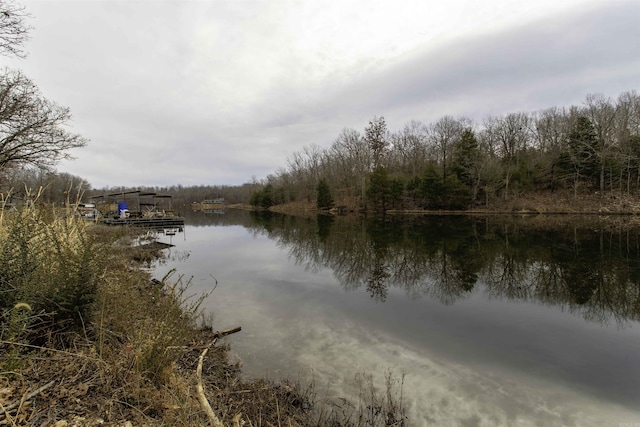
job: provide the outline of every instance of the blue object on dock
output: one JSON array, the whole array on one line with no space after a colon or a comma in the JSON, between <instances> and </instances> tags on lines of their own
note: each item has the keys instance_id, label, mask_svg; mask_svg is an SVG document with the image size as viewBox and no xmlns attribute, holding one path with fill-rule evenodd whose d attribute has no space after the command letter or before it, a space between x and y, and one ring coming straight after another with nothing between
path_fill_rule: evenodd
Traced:
<instances>
[{"instance_id":1,"label":"blue object on dock","mask_svg":"<svg viewBox=\"0 0 640 427\"><path fill-rule=\"evenodd\" d=\"M128 210L128 206L127 202L121 201L123 202L118 202L118 212L117 210L118 215L116 216L121 217L122 213L124 210Z\"/></svg>"}]
</instances>

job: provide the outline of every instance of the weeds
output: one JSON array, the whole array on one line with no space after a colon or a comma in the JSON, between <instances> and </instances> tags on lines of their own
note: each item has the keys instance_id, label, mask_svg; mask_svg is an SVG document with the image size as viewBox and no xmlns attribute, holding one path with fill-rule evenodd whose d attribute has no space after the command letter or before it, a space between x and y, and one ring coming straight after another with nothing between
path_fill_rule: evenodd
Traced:
<instances>
[{"instance_id":1,"label":"weeds","mask_svg":"<svg viewBox=\"0 0 640 427\"><path fill-rule=\"evenodd\" d=\"M241 379L239 366L229 363L227 345L212 345L215 332L200 306L207 296L189 294L190 281L170 274L161 281L153 282L134 259L139 255L115 243L131 230L107 228L83 222L68 211L29 205L19 210L0 210L0 381L0 409L0 424L21 425L53 425L61 419L77 425L122 425L126 420L136 424L189 426L206 424L207 420L195 394L197 360L204 348L210 348L202 370L203 387L214 411L225 425L270 426L348 427L404 425L401 384L388 375L384 392L374 387L372 377L364 375L358 377L361 394L358 402L319 400L314 385L305 387L288 381L274 382L261 379L247 382Z\"/></svg>"},{"instance_id":2,"label":"weeds","mask_svg":"<svg viewBox=\"0 0 640 427\"><path fill-rule=\"evenodd\" d=\"M11 327L13 308L21 304L28 305L33 313L37 313L40 321L48 323L45 329L58 335L63 332L78 332L84 329L84 319L88 317L101 279L108 266L108 257L101 256L105 245L93 239L85 230L86 225L73 217L57 214L51 209L29 206L2 214L0 249L0 307L3 329ZM42 343L41 337L31 335L30 339ZM30 325L24 325L26 331Z\"/></svg>"}]
</instances>

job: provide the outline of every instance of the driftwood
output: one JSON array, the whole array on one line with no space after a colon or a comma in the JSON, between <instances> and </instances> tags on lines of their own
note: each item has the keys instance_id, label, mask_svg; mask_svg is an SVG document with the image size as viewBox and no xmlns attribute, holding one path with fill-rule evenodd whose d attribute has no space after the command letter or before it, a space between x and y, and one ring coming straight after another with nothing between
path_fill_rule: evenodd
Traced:
<instances>
[{"instance_id":1,"label":"driftwood","mask_svg":"<svg viewBox=\"0 0 640 427\"><path fill-rule=\"evenodd\" d=\"M202 380L202 371L203 361L209 349L216 343L217 339L237 332L241 331L241 326L221 331L216 331L213 336L214 338L212 342L206 347L200 355L196 371L197 381L196 391L197 393L198 399L204 411L209 419L211 426L216 427L225 427L213 411L205 395ZM238 414L234 419L235 426L239 426L240 414Z\"/></svg>"},{"instance_id":2,"label":"driftwood","mask_svg":"<svg viewBox=\"0 0 640 427\"><path fill-rule=\"evenodd\" d=\"M207 415L209 419L210 423L213 427L225 427L213 411L204 393L204 389L202 383L202 369L203 361L210 347L215 344L215 339L209 347L205 348L199 357L199 361L197 367L196 373L197 377L197 384L196 389L199 401L203 409Z\"/></svg>"},{"instance_id":3,"label":"driftwood","mask_svg":"<svg viewBox=\"0 0 640 427\"><path fill-rule=\"evenodd\" d=\"M0 408L0 415L4 414L20 406L25 402L41 393L51 387L55 384L55 380L53 380L48 383L30 393L27 394L21 398L6 406Z\"/></svg>"},{"instance_id":4,"label":"driftwood","mask_svg":"<svg viewBox=\"0 0 640 427\"><path fill-rule=\"evenodd\" d=\"M221 331L216 331L214 334L214 338L220 338L237 332L241 331L241 327L237 327L233 328Z\"/></svg>"}]
</instances>

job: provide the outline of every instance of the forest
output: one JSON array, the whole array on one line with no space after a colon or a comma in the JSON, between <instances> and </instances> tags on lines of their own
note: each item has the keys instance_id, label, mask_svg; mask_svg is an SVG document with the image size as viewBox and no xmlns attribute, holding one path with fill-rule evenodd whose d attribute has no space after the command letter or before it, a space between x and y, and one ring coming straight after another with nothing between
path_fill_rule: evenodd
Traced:
<instances>
[{"instance_id":1,"label":"forest","mask_svg":"<svg viewBox=\"0 0 640 427\"><path fill-rule=\"evenodd\" d=\"M615 101L600 94L587 95L582 105L565 108L554 107L531 113L520 112L488 117L479 123L465 117L444 116L435 122L428 123L412 120L396 131L389 131L384 117L374 117L362 132L351 128L342 129L330 147L307 146L289 158L286 165L267 177L252 195L251 204L266 208L283 203L296 202L316 203L319 209L339 205L377 210L400 209L465 209L476 206L486 206L532 193L568 192L574 195L614 193L624 195L637 194L640 189L640 98L635 90L621 93Z\"/></svg>"}]
</instances>

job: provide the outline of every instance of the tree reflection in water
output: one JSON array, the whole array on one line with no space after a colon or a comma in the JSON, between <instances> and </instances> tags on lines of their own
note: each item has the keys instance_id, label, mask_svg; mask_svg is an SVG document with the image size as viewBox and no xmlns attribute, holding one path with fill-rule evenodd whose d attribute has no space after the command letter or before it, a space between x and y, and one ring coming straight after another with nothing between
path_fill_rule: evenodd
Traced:
<instances>
[{"instance_id":1,"label":"tree reflection in water","mask_svg":"<svg viewBox=\"0 0 640 427\"><path fill-rule=\"evenodd\" d=\"M401 288L412 298L428 296L450 305L474 292L483 292L491 298L504 298L517 301L533 301L559 306L590 321L607 322L613 319L621 325L640 319L640 227L620 218L610 220L580 217L466 217L434 216L412 217L389 217L382 219L320 216L315 219L252 212L252 224L243 224L259 234L266 234L287 249L296 263L312 270L330 268L343 287L348 291L364 287L374 300L382 302L388 297L390 287Z\"/></svg>"}]
</instances>

